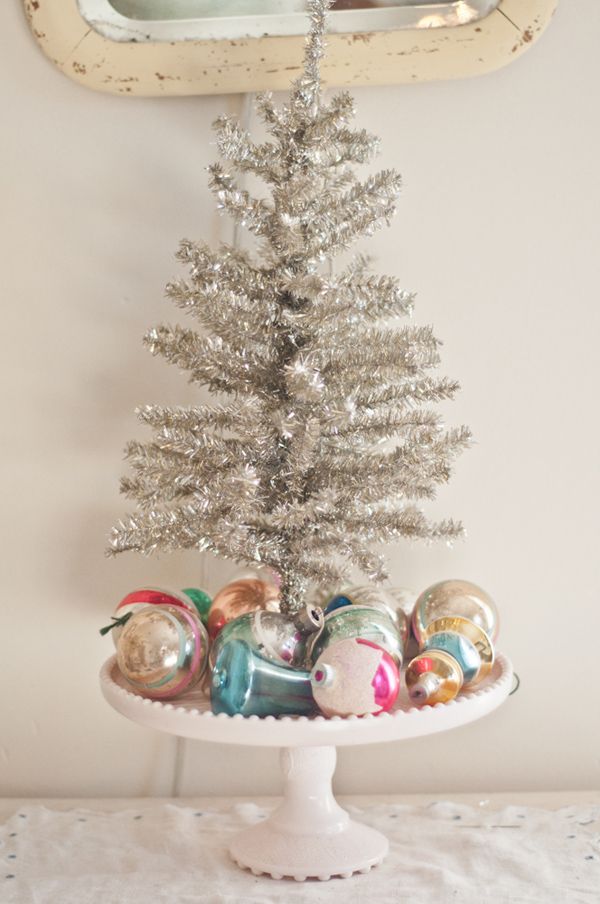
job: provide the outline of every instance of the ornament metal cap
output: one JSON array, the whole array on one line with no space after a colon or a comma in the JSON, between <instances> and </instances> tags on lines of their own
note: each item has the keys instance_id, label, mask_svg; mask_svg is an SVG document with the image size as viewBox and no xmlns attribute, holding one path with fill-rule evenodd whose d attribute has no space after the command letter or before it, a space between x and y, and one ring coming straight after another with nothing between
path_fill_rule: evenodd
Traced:
<instances>
[{"instance_id":1,"label":"ornament metal cap","mask_svg":"<svg viewBox=\"0 0 600 904\"><path fill-rule=\"evenodd\" d=\"M448 702L456 697L463 686L464 678L460 665L450 654L437 649L422 652L408 664L405 675L405 679L409 697L416 705L431 705Z\"/></svg>"},{"instance_id":2,"label":"ornament metal cap","mask_svg":"<svg viewBox=\"0 0 600 904\"><path fill-rule=\"evenodd\" d=\"M305 604L307 605L294 616L294 625L303 633L314 633L321 630L324 624L324 612L320 607L309 604Z\"/></svg>"},{"instance_id":3,"label":"ornament metal cap","mask_svg":"<svg viewBox=\"0 0 600 904\"><path fill-rule=\"evenodd\" d=\"M440 688L441 680L439 676L431 672L425 672L418 677L413 685L409 688L408 695L411 700L419 704L427 702Z\"/></svg>"}]
</instances>

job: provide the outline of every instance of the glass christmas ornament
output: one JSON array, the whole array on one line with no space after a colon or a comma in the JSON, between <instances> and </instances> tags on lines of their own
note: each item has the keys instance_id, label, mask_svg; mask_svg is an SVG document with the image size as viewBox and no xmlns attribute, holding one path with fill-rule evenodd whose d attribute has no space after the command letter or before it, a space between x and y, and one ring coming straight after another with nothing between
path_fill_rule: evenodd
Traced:
<instances>
[{"instance_id":1,"label":"glass christmas ornament","mask_svg":"<svg viewBox=\"0 0 600 904\"><path fill-rule=\"evenodd\" d=\"M408 664L405 674L405 680L410 700L417 706L445 703L455 698L458 694L463 684L463 674L456 660L451 656L442 651L434 650L433 651L421 653Z\"/></svg>"},{"instance_id":2,"label":"glass christmas ornament","mask_svg":"<svg viewBox=\"0 0 600 904\"><path fill-rule=\"evenodd\" d=\"M410 617L413 611L416 594L403 588L386 587L385 589L374 585L359 585L349 587L330 597L325 608L325 613L329 614L337 609L347 605L353 605L366 606L378 609L388 614L394 623L401 637L403 648L405 649L410 629Z\"/></svg>"},{"instance_id":3,"label":"glass christmas ornament","mask_svg":"<svg viewBox=\"0 0 600 904\"><path fill-rule=\"evenodd\" d=\"M153 699L164 699L177 696L197 683L205 669L208 657L208 639L206 631L197 614L181 606L163 605L150 605L133 614L124 627L119 638L117 649L117 663L123 677L144 696Z\"/></svg>"},{"instance_id":4,"label":"glass christmas ornament","mask_svg":"<svg viewBox=\"0 0 600 904\"><path fill-rule=\"evenodd\" d=\"M249 644L242 640L233 639L221 646L211 676L211 706L214 714L225 713L229 715L257 716L278 715L312 715L316 709L313 697L309 672L277 664L262 656Z\"/></svg>"},{"instance_id":5,"label":"glass christmas ornament","mask_svg":"<svg viewBox=\"0 0 600 904\"><path fill-rule=\"evenodd\" d=\"M465 618L455 617L438 618L428 626L423 637L422 651L441 650L452 656L458 663L463 673L465 685L477 684L491 671L494 660L494 648L488 635L475 623Z\"/></svg>"},{"instance_id":6,"label":"glass christmas ornament","mask_svg":"<svg viewBox=\"0 0 600 904\"><path fill-rule=\"evenodd\" d=\"M431 705L453 699L463 687L479 684L490 671L494 660L494 650L490 639L480 627L467 619L444 617L436 620L428 626L423 637L422 652L409 663L406 672L406 682L410 698L418 705Z\"/></svg>"},{"instance_id":7,"label":"glass christmas ornament","mask_svg":"<svg viewBox=\"0 0 600 904\"><path fill-rule=\"evenodd\" d=\"M307 652L309 643L322 630L324 623L323 610L308 603L300 612L292 616L287 616L280 613L262 610L240 616L225 625L214 640L210 652L210 660L213 665L223 645L233 639L244 640L262 656L277 663L303 669L307 662Z\"/></svg>"},{"instance_id":8,"label":"glass christmas ornament","mask_svg":"<svg viewBox=\"0 0 600 904\"><path fill-rule=\"evenodd\" d=\"M487 593L475 584L462 580L446 580L430 586L418 597L413 611L412 620L413 633L421 645L427 625L439 618L458 616L469 620L483 629L493 642L497 639L499 626L498 613L495 603Z\"/></svg>"},{"instance_id":9,"label":"glass christmas ornament","mask_svg":"<svg viewBox=\"0 0 600 904\"><path fill-rule=\"evenodd\" d=\"M371 641L381 647L392 656L397 666L401 668L403 656L403 644L397 626L387 612L367 606L345 605L331 611L325 617L323 629L311 644L309 655L313 664L330 644L350 638L361 638Z\"/></svg>"},{"instance_id":10,"label":"glass christmas ornament","mask_svg":"<svg viewBox=\"0 0 600 904\"><path fill-rule=\"evenodd\" d=\"M179 606L195 613L196 608L191 600L184 592L180 593L165 589L147 587L132 591L121 600L114 611L113 620L115 624L111 631L115 647L118 646L119 637L126 623L125 616L135 613L149 605L164 605Z\"/></svg>"},{"instance_id":11,"label":"glass christmas ornament","mask_svg":"<svg viewBox=\"0 0 600 904\"><path fill-rule=\"evenodd\" d=\"M330 644L318 658L311 672L311 680L314 699L323 714L329 716L361 716L370 713L377 715L390 709L398 696L400 680L398 667L391 656L378 645L359 637L343 640Z\"/></svg>"},{"instance_id":12,"label":"glass christmas ornament","mask_svg":"<svg viewBox=\"0 0 600 904\"><path fill-rule=\"evenodd\" d=\"M393 599L395 606L395 611L399 629L403 643L405 655L411 631L411 619L415 604L418 594L413 590L403 587L392 586L387 588L387 593Z\"/></svg>"},{"instance_id":13,"label":"glass christmas ornament","mask_svg":"<svg viewBox=\"0 0 600 904\"><path fill-rule=\"evenodd\" d=\"M193 603L203 623L206 626L208 619L209 610L212 603L212 599L208 593L202 589L196 588L187 588L182 591Z\"/></svg>"},{"instance_id":14,"label":"glass christmas ornament","mask_svg":"<svg viewBox=\"0 0 600 904\"><path fill-rule=\"evenodd\" d=\"M273 583L250 577L237 580L225 585L216 595L211 605L208 616L208 629L211 640L215 638L224 625L241 615L261 609L272 611L279 611L279 590Z\"/></svg>"},{"instance_id":15,"label":"glass christmas ornament","mask_svg":"<svg viewBox=\"0 0 600 904\"><path fill-rule=\"evenodd\" d=\"M274 584L278 588L280 588L282 580L278 572L274 569L268 566L262 566L258 567L247 567L235 572L232 581L244 580L246 579L259 580Z\"/></svg>"},{"instance_id":16,"label":"glass christmas ornament","mask_svg":"<svg viewBox=\"0 0 600 904\"><path fill-rule=\"evenodd\" d=\"M325 612L327 614L346 605L355 605L372 607L385 612L396 624L397 620L395 601L387 591L374 585L354 585L346 588L333 596L326 605Z\"/></svg>"}]
</instances>

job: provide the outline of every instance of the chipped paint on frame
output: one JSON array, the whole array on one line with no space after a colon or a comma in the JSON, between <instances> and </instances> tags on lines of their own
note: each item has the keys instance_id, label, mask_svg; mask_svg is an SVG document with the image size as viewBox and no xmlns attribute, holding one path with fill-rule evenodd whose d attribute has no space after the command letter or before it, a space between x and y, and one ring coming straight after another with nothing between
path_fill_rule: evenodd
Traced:
<instances>
[{"instance_id":1,"label":"chipped paint on frame","mask_svg":"<svg viewBox=\"0 0 600 904\"><path fill-rule=\"evenodd\" d=\"M293 74L299 70L303 49L302 36L269 37L227 40L152 42L114 42L102 36L82 18L76 0L24 0L24 7L33 35L46 55L66 76L92 89L127 96L167 96L236 93L286 89ZM328 35L328 54L322 68L324 82L331 86L383 85L468 77L499 69L518 57L535 43L553 16L558 0L504 0L484 19L460 27Z\"/></svg>"}]
</instances>

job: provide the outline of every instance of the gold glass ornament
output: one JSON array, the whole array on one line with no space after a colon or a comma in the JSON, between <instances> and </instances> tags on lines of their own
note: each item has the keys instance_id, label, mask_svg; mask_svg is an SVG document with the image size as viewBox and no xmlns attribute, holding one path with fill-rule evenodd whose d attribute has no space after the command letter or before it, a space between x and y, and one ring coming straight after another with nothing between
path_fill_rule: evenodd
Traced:
<instances>
[{"instance_id":1,"label":"gold glass ornament","mask_svg":"<svg viewBox=\"0 0 600 904\"><path fill-rule=\"evenodd\" d=\"M427 626L423 639L421 652L408 664L405 677L410 699L418 705L433 705L439 702L447 702L455 697L462 688L480 683L490 672L494 659L494 650L490 639L479 626L465 618L442 617Z\"/></svg>"},{"instance_id":2,"label":"gold glass ornament","mask_svg":"<svg viewBox=\"0 0 600 904\"><path fill-rule=\"evenodd\" d=\"M118 666L124 678L144 696L154 699L161 699L175 697L196 684L204 672L208 657L208 637L198 615L178 606L162 605L150 605L133 614L123 628L118 640L117 651Z\"/></svg>"},{"instance_id":3,"label":"gold glass ornament","mask_svg":"<svg viewBox=\"0 0 600 904\"><path fill-rule=\"evenodd\" d=\"M493 642L497 639L499 624L497 607L492 599L483 589L472 583L462 580L445 580L437 583L427 588L417 599L413 610L412 621L413 633L421 646L427 627L435 620L444 617L459 617L467 619L482 629Z\"/></svg>"},{"instance_id":4,"label":"gold glass ornament","mask_svg":"<svg viewBox=\"0 0 600 904\"><path fill-rule=\"evenodd\" d=\"M272 611L279 611L279 590L274 584L251 577L237 580L225 585L216 595L209 610L208 619L208 630L211 641L215 638L224 625L241 615L261 609Z\"/></svg>"},{"instance_id":5,"label":"gold glass ornament","mask_svg":"<svg viewBox=\"0 0 600 904\"><path fill-rule=\"evenodd\" d=\"M423 652L413 659L407 667L405 674L405 680L410 699L417 706L448 702L456 697L463 685L463 674L456 660L451 656L441 651Z\"/></svg>"}]
</instances>

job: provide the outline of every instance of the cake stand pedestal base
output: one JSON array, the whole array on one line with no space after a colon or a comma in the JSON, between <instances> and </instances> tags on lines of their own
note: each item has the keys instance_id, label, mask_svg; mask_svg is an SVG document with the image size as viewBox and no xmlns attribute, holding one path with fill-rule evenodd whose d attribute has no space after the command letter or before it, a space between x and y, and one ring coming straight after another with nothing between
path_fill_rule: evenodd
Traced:
<instances>
[{"instance_id":1,"label":"cake stand pedestal base","mask_svg":"<svg viewBox=\"0 0 600 904\"><path fill-rule=\"evenodd\" d=\"M139 724L186 738L222 743L281 748L281 764L284 777L284 798L270 818L246 830L232 840L229 850L234 862L257 874L264 873L275 878L292 877L299 881L309 878L326 879L367 871L383 860L388 851L388 842L382 834L352 820L334 799L331 785L336 759L336 747L413 739L465 725L490 713L506 700L510 691L513 673L509 660L498 652L492 671L479 686L464 691L454 701L418 709L412 706L403 687L394 711L376 716L355 717L253 716L214 714L201 688L195 688L174 702L151 700L134 693L120 674L114 655L105 663L101 672L101 687L105 698L116 710Z\"/></svg>"},{"instance_id":2,"label":"cake stand pedestal base","mask_svg":"<svg viewBox=\"0 0 600 904\"><path fill-rule=\"evenodd\" d=\"M288 876L300 882L312 877L326 881L334 876L350 877L355 872L366 872L383 860L388 851L388 842L384 835L350 819L349 815L334 799L331 782L336 762L336 748L332 746L281 748L280 761L285 782L282 802L267 820L244 831L235 837L229 848L233 860L241 867L248 868L256 875L265 873L277 879Z\"/></svg>"}]
</instances>

